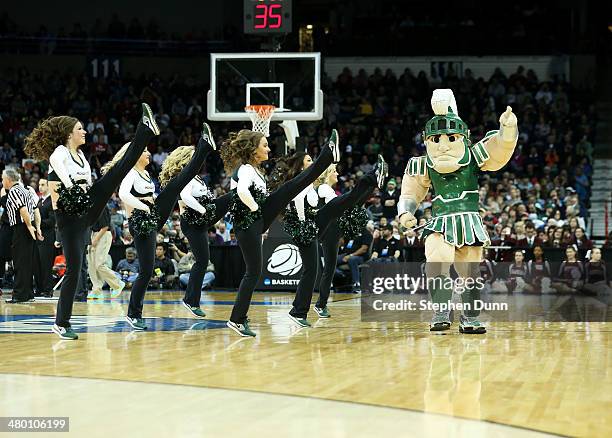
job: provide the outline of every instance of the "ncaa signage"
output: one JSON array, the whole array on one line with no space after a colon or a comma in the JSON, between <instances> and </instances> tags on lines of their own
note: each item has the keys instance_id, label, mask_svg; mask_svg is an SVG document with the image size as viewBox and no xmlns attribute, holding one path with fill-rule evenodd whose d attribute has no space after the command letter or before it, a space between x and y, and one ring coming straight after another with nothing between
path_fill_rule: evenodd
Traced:
<instances>
[{"instance_id":1,"label":"ncaa signage","mask_svg":"<svg viewBox=\"0 0 612 438\"><path fill-rule=\"evenodd\" d=\"M302 270L302 260L298 248L284 231L278 221L274 221L268 233L268 238L263 241L263 265L262 274L257 289L262 290L278 290L295 291L299 282ZM320 275L321 269L318 270Z\"/></svg>"}]
</instances>

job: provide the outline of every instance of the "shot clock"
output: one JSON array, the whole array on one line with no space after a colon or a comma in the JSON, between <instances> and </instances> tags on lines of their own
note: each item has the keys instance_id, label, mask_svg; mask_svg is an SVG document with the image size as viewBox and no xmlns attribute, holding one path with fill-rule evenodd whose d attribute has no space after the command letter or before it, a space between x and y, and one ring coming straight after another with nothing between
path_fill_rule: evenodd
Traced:
<instances>
[{"instance_id":1,"label":"shot clock","mask_svg":"<svg viewBox=\"0 0 612 438\"><path fill-rule=\"evenodd\" d=\"M279 34L290 33L292 29L292 0L244 0L244 32L248 34Z\"/></svg>"}]
</instances>

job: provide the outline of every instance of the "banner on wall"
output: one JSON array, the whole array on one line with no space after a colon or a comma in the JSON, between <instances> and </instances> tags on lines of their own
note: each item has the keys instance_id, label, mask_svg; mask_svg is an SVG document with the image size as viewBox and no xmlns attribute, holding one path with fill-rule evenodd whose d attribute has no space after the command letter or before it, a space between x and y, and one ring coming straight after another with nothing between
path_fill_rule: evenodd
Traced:
<instances>
[{"instance_id":1,"label":"banner on wall","mask_svg":"<svg viewBox=\"0 0 612 438\"><path fill-rule=\"evenodd\" d=\"M268 236L263 243L263 253L262 274L259 282L257 286L257 290L283 290L295 292L302 272L302 260L298 248L284 231L281 225L278 221L274 221L268 232ZM318 288L318 284L322 269L322 263L319 259L319 266L315 290Z\"/></svg>"}]
</instances>

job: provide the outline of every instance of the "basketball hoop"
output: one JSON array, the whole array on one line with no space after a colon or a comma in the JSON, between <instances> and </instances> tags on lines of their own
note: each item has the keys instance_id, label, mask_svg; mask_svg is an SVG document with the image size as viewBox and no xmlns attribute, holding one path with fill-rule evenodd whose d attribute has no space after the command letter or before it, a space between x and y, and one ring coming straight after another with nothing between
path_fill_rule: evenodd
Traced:
<instances>
[{"instance_id":1,"label":"basketball hoop","mask_svg":"<svg viewBox=\"0 0 612 438\"><path fill-rule=\"evenodd\" d=\"M249 105L245 107L245 110L248 114L250 118L252 123L253 131L263 133L267 138L269 135L269 128L271 119L273 114L276 109L275 105Z\"/></svg>"}]
</instances>

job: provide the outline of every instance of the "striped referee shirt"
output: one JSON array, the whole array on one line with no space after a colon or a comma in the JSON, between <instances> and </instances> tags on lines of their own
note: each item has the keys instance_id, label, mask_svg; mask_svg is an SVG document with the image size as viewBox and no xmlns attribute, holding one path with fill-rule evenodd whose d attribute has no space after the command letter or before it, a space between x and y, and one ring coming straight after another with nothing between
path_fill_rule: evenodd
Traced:
<instances>
[{"instance_id":1,"label":"striped referee shirt","mask_svg":"<svg viewBox=\"0 0 612 438\"><path fill-rule=\"evenodd\" d=\"M10 226L14 226L23 223L19 210L25 206L27 209L32 225L34 222L34 211L37 207L38 201L36 194L31 191L22 184L21 183L17 183L9 189L7 196L7 202L6 207Z\"/></svg>"}]
</instances>

